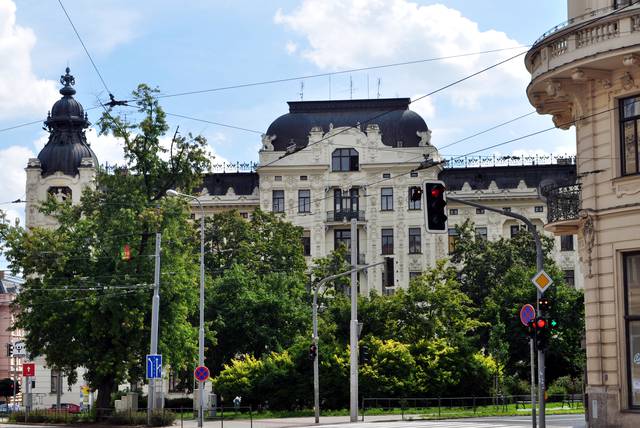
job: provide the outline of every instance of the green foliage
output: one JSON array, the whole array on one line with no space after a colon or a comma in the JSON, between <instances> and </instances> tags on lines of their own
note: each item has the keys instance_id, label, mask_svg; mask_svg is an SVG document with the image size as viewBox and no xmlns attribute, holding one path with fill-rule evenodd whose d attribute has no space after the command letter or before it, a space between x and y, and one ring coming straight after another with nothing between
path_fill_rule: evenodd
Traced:
<instances>
[{"instance_id":1,"label":"green foliage","mask_svg":"<svg viewBox=\"0 0 640 428\"><path fill-rule=\"evenodd\" d=\"M26 230L18 226L2 227L0 239L6 246L6 257L13 272L21 272L26 281L15 303L20 309L15 327L25 330L27 346L32 356L46 355L48 365L60 368L73 381L76 367L87 367L86 381L99 392L97 406L107 408L112 390L126 380L133 382L142 378L143 362L148 349L154 260L154 233L159 230L163 233L159 347L166 363L177 369L191 366L196 354L197 334L191 323L197 304L198 267L195 230L188 218L185 201L162 198L168 188L193 189L209 164L205 149L206 141L201 137L183 137L175 133L167 151L159 141L168 129L164 114L154 97L155 91L142 84L133 92L142 118L136 124L120 117L104 114L99 124L102 133L110 133L124 140L126 165L113 171L98 171L95 189L86 188L78 205L60 203L50 198L40 209L57 221L58 227L49 229L33 228ZM132 260L122 260L119 253L125 244L131 247Z\"/></svg>"},{"instance_id":2,"label":"green foliage","mask_svg":"<svg viewBox=\"0 0 640 428\"><path fill-rule=\"evenodd\" d=\"M394 340L383 341L374 337L366 342L371 354L371 361L360 368L360 390L363 395L369 397L401 397L406 396L414 390L413 370L416 362L410 351L409 346Z\"/></svg>"},{"instance_id":3,"label":"green foliage","mask_svg":"<svg viewBox=\"0 0 640 428\"><path fill-rule=\"evenodd\" d=\"M581 379L576 378L572 378L569 376L563 376L558 378L552 383L548 387L547 391L549 395L578 394L582 392L582 383Z\"/></svg>"}]
</instances>

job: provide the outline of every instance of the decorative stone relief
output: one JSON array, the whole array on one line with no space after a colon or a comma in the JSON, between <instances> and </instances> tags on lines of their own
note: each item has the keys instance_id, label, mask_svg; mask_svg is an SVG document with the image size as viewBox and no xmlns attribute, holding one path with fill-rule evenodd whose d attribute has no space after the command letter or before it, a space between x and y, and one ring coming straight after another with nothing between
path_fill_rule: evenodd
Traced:
<instances>
[{"instance_id":1,"label":"decorative stone relief","mask_svg":"<svg viewBox=\"0 0 640 428\"><path fill-rule=\"evenodd\" d=\"M618 183L614 184L614 188L616 196L620 198L625 195L632 195L640 192L640 184L636 179L632 182L622 183Z\"/></svg>"},{"instance_id":2,"label":"decorative stone relief","mask_svg":"<svg viewBox=\"0 0 640 428\"><path fill-rule=\"evenodd\" d=\"M636 85L632 76L629 72L625 72L623 76L621 77L621 81L622 87L626 90L630 90Z\"/></svg>"},{"instance_id":3,"label":"decorative stone relief","mask_svg":"<svg viewBox=\"0 0 640 428\"><path fill-rule=\"evenodd\" d=\"M416 134L420 139L419 144L422 147L431 146L431 137L432 131L428 129L427 131L417 131Z\"/></svg>"},{"instance_id":4,"label":"decorative stone relief","mask_svg":"<svg viewBox=\"0 0 640 428\"><path fill-rule=\"evenodd\" d=\"M634 54L628 54L630 55L625 55L622 60L623 65L627 67L637 66L640 65L640 58L638 55Z\"/></svg>"},{"instance_id":5,"label":"decorative stone relief","mask_svg":"<svg viewBox=\"0 0 640 428\"><path fill-rule=\"evenodd\" d=\"M225 196L234 196L236 195L234 190L232 186L229 186L225 194Z\"/></svg>"},{"instance_id":6,"label":"decorative stone relief","mask_svg":"<svg viewBox=\"0 0 640 428\"><path fill-rule=\"evenodd\" d=\"M272 135L262 134L262 150L267 151L273 151L274 149L272 142L278 137L276 135Z\"/></svg>"},{"instance_id":7,"label":"decorative stone relief","mask_svg":"<svg viewBox=\"0 0 640 428\"><path fill-rule=\"evenodd\" d=\"M37 158L30 158L28 161L27 167L30 168L41 168L41 163L39 159Z\"/></svg>"},{"instance_id":8,"label":"decorative stone relief","mask_svg":"<svg viewBox=\"0 0 640 428\"><path fill-rule=\"evenodd\" d=\"M588 277L593 278L592 267L592 253L595 243L595 232L593 216L591 216L587 211L581 211L581 226L578 232L578 254L580 263L582 264L583 270L588 272Z\"/></svg>"}]
</instances>

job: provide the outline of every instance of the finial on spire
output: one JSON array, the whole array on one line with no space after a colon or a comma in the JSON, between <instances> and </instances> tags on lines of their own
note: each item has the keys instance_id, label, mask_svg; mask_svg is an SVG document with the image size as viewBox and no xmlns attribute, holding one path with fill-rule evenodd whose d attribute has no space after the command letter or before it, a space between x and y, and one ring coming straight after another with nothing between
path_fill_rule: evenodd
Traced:
<instances>
[{"instance_id":1,"label":"finial on spire","mask_svg":"<svg viewBox=\"0 0 640 428\"><path fill-rule=\"evenodd\" d=\"M60 77L60 83L65 86L59 91L63 95L74 95L76 92L72 86L75 85L75 80L74 76L70 74L70 69L67 65L66 70L66 74Z\"/></svg>"}]
</instances>

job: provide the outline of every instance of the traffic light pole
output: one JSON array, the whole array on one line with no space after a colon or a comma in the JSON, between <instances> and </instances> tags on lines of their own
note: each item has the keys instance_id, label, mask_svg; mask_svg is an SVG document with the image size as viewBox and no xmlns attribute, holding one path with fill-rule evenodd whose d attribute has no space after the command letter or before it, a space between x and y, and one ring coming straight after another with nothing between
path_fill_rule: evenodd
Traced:
<instances>
[{"instance_id":1,"label":"traffic light pole","mask_svg":"<svg viewBox=\"0 0 640 428\"><path fill-rule=\"evenodd\" d=\"M447 195L447 200L452 201L493 212L509 217L517 219L521 221L527 225L529 231L532 235L536 246L536 268L538 272L542 271L544 261L543 257L541 240L538 232L533 224L527 217L511 212L509 212L473 202L460 199ZM544 390L545 392L545 358L544 351L538 349L538 384L539 422L538 428L546 428ZM534 408L535 394L532 394L532 409L533 425L535 428L535 412ZM539 304L537 304L537 316L540 317L543 315L540 310ZM537 295L538 301L543 294L538 290ZM532 385L534 383L532 378Z\"/></svg>"},{"instance_id":2,"label":"traffic light pole","mask_svg":"<svg viewBox=\"0 0 640 428\"><path fill-rule=\"evenodd\" d=\"M384 264L385 264L385 261L375 263L359 267L337 274L324 278L317 282L314 289L312 315L313 317L313 334L312 342L316 347L316 352L313 363L314 367L313 373L314 377L314 395L315 417L315 423L319 423L320 411L319 388L319 362L318 333L318 292L325 284L338 278L354 274L360 271ZM356 371L357 369L357 341L356 343ZM357 417L357 400L356 402L356 419Z\"/></svg>"}]
</instances>

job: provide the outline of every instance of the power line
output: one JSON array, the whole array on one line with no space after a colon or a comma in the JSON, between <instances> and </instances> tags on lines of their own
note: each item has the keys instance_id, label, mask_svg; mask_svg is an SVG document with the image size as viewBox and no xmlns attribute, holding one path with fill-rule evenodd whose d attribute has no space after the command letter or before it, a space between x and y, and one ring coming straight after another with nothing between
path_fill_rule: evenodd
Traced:
<instances>
[{"instance_id":1,"label":"power line","mask_svg":"<svg viewBox=\"0 0 640 428\"><path fill-rule=\"evenodd\" d=\"M310 79L370 70L387 68L417 64L464 57L498 52L523 48L528 48L532 45L521 45L512 47L481 51L461 54L400 62L381 65L364 67L349 69L338 71L313 74L277 79L254 82L226 86L200 90L189 91L171 94L160 95L155 98L167 98L228 90L280 83L305 79Z\"/></svg>"},{"instance_id":2,"label":"power line","mask_svg":"<svg viewBox=\"0 0 640 428\"><path fill-rule=\"evenodd\" d=\"M69 14L63 4L62 0L58 0L61 7L73 29L77 37L83 48L91 63L107 93L112 94L108 87L100 72L82 39L73 22Z\"/></svg>"},{"instance_id":3,"label":"power line","mask_svg":"<svg viewBox=\"0 0 640 428\"><path fill-rule=\"evenodd\" d=\"M171 113L165 111L166 116L167 115L195 121L211 124L238 130L254 133L261 135L263 132L251 129L236 126L218 122L211 121L203 119L193 117L179 114Z\"/></svg>"}]
</instances>

